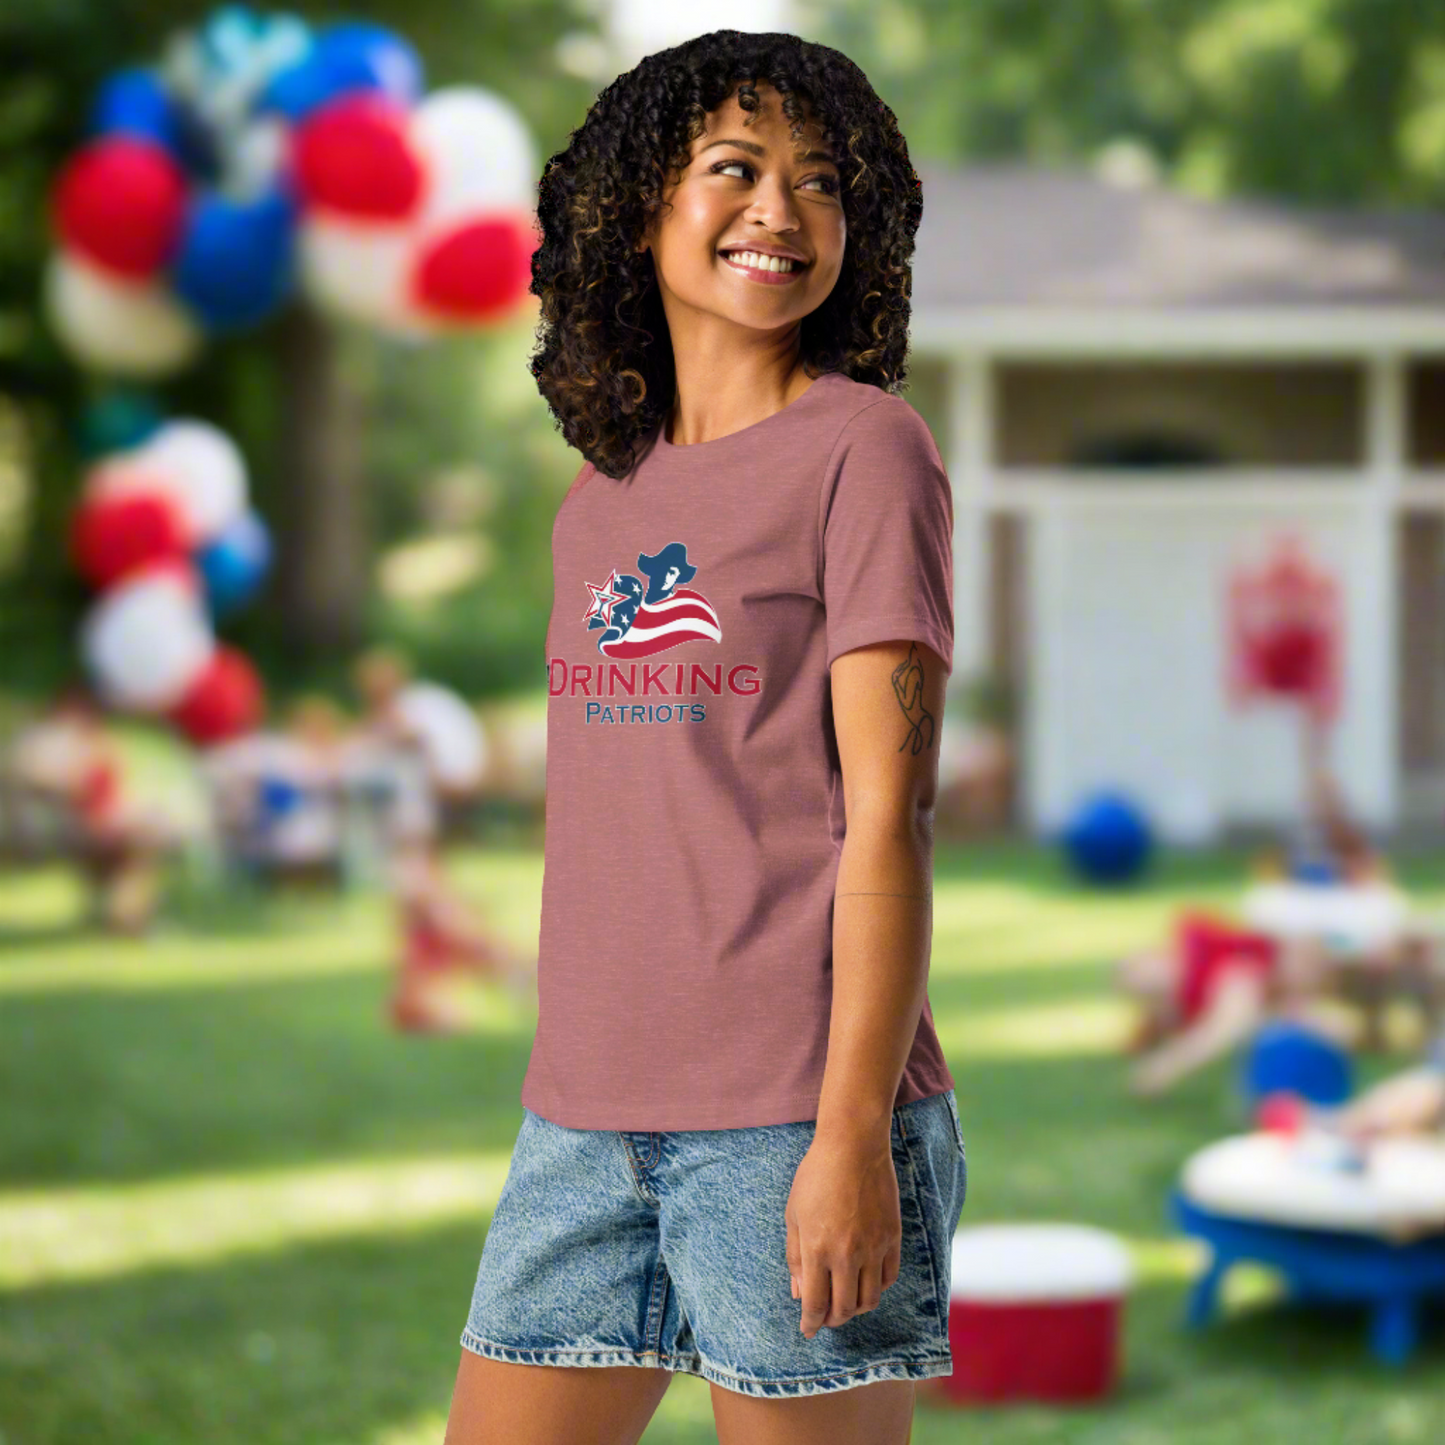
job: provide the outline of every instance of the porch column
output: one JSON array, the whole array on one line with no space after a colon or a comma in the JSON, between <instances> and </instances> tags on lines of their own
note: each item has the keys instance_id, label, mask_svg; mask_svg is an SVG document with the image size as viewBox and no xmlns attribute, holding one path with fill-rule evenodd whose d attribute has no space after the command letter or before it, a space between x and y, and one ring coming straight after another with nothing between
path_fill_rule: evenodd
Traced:
<instances>
[{"instance_id":1,"label":"porch column","mask_svg":"<svg viewBox=\"0 0 1445 1445\"><path fill-rule=\"evenodd\" d=\"M966 353L954 356L949 366L948 427L950 456L945 460L953 488L955 528L953 542L954 568L955 649L951 682L960 687L989 664L989 619L987 603L990 561L987 503L992 486L994 432L991 359L983 354Z\"/></svg>"},{"instance_id":2,"label":"porch column","mask_svg":"<svg viewBox=\"0 0 1445 1445\"><path fill-rule=\"evenodd\" d=\"M1373 723L1364 753L1364 794L1355 803L1371 822L1386 829L1397 824L1403 765L1399 720L1399 673L1398 660L1400 625L1397 531L1401 494L1408 462L1408 420L1406 359L1398 351L1379 351L1366 355L1362 422L1369 566L1365 604L1369 620L1367 636L1346 639L1347 673L1355 676Z\"/></svg>"}]
</instances>

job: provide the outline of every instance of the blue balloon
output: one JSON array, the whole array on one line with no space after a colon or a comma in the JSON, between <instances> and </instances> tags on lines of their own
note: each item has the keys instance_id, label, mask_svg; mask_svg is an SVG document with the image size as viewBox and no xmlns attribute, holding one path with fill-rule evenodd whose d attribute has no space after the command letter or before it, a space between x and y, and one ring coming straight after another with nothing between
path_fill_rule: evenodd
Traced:
<instances>
[{"instance_id":1,"label":"blue balloon","mask_svg":"<svg viewBox=\"0 0 1445 1445\"><path fill-rule=\"evenodd\" d=\"M295 280L296 206L284 192L273 191L256 200L240 201L214 192L202 192L193 198L178 252L172 264L171 277L175 291L215 331L242 329L262 321L289 297Z\"/></svg>"},{"instance_id":2,"label":"blue balloon","mask_svg":"<svg viewBox=\"0 0 1445 1445\"><path fill-rule=\"evenodd\" d=\"M99 135L122 133L151 140L164 147L178 158L183 159L182 121L179 109L157 75L146 69L132 68L117 72L104 83L93 105L90 130Z\"/></svg>"},{"instance_id":3,"label":"blue balloon","mask_svg":"<svg viewBox=\"0 0 1445 1445\"><path fill-rule=\"evenodd\" d=\"M271 539L264 523L256 513L249 511L240 516L198 554L197 562L206 590L208 604L216 617L232 615L255 595L269 568L272 555Z\"/></svg>"},{"instance_id":4,"label":"blue balloon","mask_svg":"<svg viewBox=\"0 0 1445 1445\"><path fill-rule=\"evenodd\" d=\"M1153 841L1151 830L1141 811L1128 798L1108 792L1091 796L1077 810L1063 836L1063 843L1073 865L1084 879L1094 884L1119 884L1132 880L1142 871L1152 851Z\"/></svg>"},{"instance_id":5,"label":"blue balloon","mask_svg":"<svg viewBox=\"0 0 1445 1445\"><path fill-rule=\"evenodd\" d=\"M339 95L360 91L375 91L407 107L415 103L424 91L424 68L415 50L391 30L367 22L345 22L322 30L307 56L272 79L261 96L258 108L277 111L295 123Z\"/></svg>"}]
</instances>

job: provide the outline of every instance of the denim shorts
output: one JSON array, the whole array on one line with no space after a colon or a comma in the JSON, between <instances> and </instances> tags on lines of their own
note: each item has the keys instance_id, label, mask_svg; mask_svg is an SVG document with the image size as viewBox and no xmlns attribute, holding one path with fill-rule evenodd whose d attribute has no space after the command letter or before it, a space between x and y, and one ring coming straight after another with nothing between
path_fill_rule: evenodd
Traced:
<instances>
[{"instance_id":1,"label":"denim shorts","mask_svg":"<svg viewBox=\"0 0 1445 1445\"><path fill-rule=\"evenodd\" d=\"M900 1273L874 1308L807 1338L800 1331L802 1301L791 1296L785 1211L796 1171L815 1137L816 1121L728 1129L642 1132L566 1128L526 1110L484 1246L462 1347L499 1361L562 1366L642 1366L696 1375L736 1392L760 1397L816 1394L886 1381L952 1375L948 1332L951 1250L967 1190L964 1145L954 1090L896 1106L889 1126L902 1215Z\"/></svg>"}]
</instances>

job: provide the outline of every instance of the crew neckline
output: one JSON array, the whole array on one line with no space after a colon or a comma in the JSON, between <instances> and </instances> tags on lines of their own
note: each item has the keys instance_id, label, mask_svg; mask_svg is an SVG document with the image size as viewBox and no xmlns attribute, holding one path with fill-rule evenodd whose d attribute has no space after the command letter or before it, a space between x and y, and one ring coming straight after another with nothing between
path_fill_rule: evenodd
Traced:
<instances>
[{"instance_id":1,"label":"crew neckline","mask_svg":"<svg viewBox=\"0 0 1445 1445\"><path fill-rule=\"evenodd\" d=\"M711 448L717 448L744 438L750 438L763 428L794 411L816 392L821 385L833 378L844 377L844 373L832 371L820 374L801 395L774 413L735 431L707 441L688 444L677 444L669 442L666 437L666 417L657 425L656 446L659 451L666 454L681 454L697 452Z\"/></svg>"}]
</instances>

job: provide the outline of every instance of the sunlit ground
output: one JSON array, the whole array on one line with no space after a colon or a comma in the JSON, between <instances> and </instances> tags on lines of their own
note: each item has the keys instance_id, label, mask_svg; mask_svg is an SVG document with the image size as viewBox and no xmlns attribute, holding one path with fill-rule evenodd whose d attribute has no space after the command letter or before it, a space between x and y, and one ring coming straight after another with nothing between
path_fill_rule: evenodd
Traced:
<instances>
[{"instance_id":1,"label":"sunlit ground","mask_svg":"<svg viewBox=\"0 0 1445 1445\"><path fill-rule=\"evenodd\" d=\"M102 942L74 930L77 892L62 872L0 878L0 1445L439 1445L476 1264L521 1117L518 1092L530 1045L530 1015L500 990L476 998L476 1033L455 1039L400 1038L382 1024L391 942L384 907L369 897L255 900L180 893L169 923L144 943ZM1142 892L1091 898L1072 889L1052 856L1029 848L939 851L930 1000L956 1079L969 1147L971 1193L964 1220L1069 1219L1108 1226L1130 1241L1140 1275L1127 1315L1125 1387L1104 1410L958 1413L920 1404L914 1445L959 1441L1185 1445L1243 1441L1357 1445L1445 1439L1445 1330L1436 1329L1415 1365L1393 1374L1370 1361L1359 1316L1319 1317L1282 1308L1268 1275L1241 1271L1231 1284L1229 1319L1200 1337L1178 1327L1195 1252L1168 1230L1165 1195L1185 1153L1240 1121L1227 1069L1217 1069L1166 1102L1146 1107L1126 1097L1118 1047L1127 1019L1108 989L1108 966L1120 952L1152 941L1182 897L1231 901L1242 872L1237 859L1171 860ZM502 930L523 946L535 941L542 869L537 852L475 849L457 858L457 875ZM644 1439L650 1445L713 1440L707 1385L679 1376ZM1435 858L1407 866L1431 906L1445 906L1445 870Z\"/></svg>"}]
</instances>

